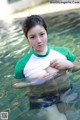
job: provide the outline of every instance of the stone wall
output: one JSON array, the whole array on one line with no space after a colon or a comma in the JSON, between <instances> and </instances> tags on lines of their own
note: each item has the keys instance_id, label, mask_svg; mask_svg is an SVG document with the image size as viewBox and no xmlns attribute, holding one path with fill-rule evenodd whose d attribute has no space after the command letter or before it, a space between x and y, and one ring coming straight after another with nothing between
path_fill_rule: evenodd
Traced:
<instances>
[{"instance_id":1,"label":"stone wall","mask_svg":"<svg viewBox=\"0 0 80 120\"><path fill-rule=\"evenodd\" d=\"M49 2L49 0L23 0L15 2L14 1L11 5L10 3L9 5L12 10L12 12L17 12L22 10L28 8L38 5L42 3ZM9 2L8 1L8 3L9 3Z\"/></svg>"}]
</instances>

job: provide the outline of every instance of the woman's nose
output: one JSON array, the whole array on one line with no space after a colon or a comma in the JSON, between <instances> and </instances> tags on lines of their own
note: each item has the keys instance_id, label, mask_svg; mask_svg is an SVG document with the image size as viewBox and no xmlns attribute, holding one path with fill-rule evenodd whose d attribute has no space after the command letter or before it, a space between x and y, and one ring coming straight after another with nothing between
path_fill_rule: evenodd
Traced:
<instances>
[{"instance_id":1,"label":"woman's nose","mask_svg":"<svg viewBox=\"0 0 80 120\"><path fill-rule=\"evenodd\" d=\"M41 38L39 37L37 37L38 44L39 43L41 42Z\"/></svg>"}]
</instances>

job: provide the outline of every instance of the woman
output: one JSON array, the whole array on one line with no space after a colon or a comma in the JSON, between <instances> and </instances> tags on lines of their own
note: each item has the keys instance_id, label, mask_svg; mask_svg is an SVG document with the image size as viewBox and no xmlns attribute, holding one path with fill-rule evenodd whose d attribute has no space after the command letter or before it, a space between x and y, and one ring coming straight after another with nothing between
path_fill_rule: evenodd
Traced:
<instances>
[{"instance_id":1,"label":"woman","mask_svg":"<svg viewBox=\"0 0 80 120\"><path fill-rule=\"evenodd\" d=\"M46 108L47 110L47 114L43 115L45 116L44 119L47 120L64 120L69 119L63 114L61 114L61 118L58 118L58 114L59 112L57 108L54 104L56 104L60 103L61 97L63 94L64 93L71 88L71 84L69 79L68 78L68 74L67 76L68 71L73 71L75 67L76 56L68 49L64 47L55 47L47 46L48 37L47 32L47 28L46 24L44 20L41 16L35 15L31 15L33 16L30 16L26 19L25 20L23 26L23 30L25 35L28 40L29 43L32 47L32 51L25 56L25 57L18 61L18 62L15 69L15 81L13 85L16 88L21 88L29 86L30 90L29 94L28 95L30 99L30 107L31 109L35 109ZM54 113L54 115L52 111L56 111ZM56 113L56 117L54 119L54 117ZM47 119L46 116L46 115L48 115Z\"/></svg>"}]
</instances>

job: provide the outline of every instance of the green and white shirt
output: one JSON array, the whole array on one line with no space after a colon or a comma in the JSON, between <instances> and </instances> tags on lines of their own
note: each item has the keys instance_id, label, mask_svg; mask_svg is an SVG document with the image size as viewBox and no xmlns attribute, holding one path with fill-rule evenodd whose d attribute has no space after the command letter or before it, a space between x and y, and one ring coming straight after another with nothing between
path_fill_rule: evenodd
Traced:
<instances>
[{"instance_id":1,"label":"green and white shirt","mask_svg":"<svg viewBox=\"0 0 80 120\"><path fill-rule=\"evenodd\" d=\"M71 60L69 61L74 62L76 58L76 56L72 54L70 50L68 48L62 47L54 47L48 46L48 47L47 51L45 55L40 55L36 53L35 52L34 50L30 51L30 53L26 56L18 61L18 62L15 68L15 79L19 79L26 78L28 80L32 74L34 74L41 71L42 70L46 69L50 64L50 62L54 59L58 58L59 60L59 58Z\"/></svg>"}]
</instances>

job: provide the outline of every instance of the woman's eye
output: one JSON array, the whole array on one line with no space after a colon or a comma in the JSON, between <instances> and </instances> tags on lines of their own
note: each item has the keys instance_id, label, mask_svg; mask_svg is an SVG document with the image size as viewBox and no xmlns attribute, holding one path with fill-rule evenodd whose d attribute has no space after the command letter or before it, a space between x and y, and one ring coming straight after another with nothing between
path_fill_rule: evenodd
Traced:
<instances>
[{"instance_id":1,"label":"woman's eye","mask_svg":"<svg viewBox=\"0 0 80 120\"><path fill-rule=\"evenodd\" d=\"M42 33L40 35L42 36L46 33Z\"/></svg>"},{"instance_id":2,"label":"woman's eye","mask_svg":"<svg viewBox=\"0 0 80 120\"><path fill-rule=\"evenodd\" d=\"M34 39L35 37L36 36L32 36L31 38L30 36L30 39Z\"/></svg>"}]
</instances>

